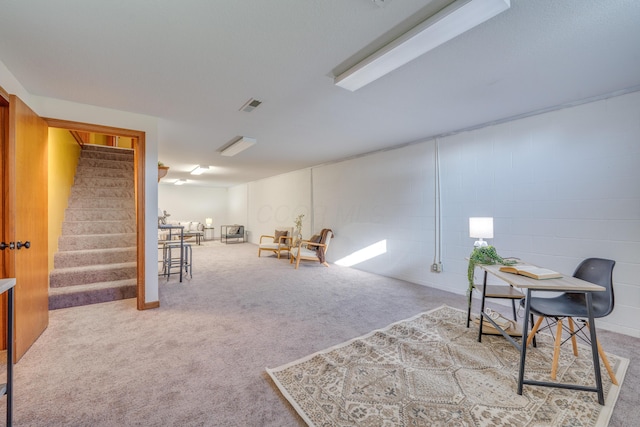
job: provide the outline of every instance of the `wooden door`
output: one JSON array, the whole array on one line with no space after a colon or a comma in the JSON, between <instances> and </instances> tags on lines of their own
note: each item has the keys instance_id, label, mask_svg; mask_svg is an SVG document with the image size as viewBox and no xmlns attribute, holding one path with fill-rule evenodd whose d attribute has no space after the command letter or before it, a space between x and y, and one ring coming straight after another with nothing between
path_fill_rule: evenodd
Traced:
<instances>
[{"instance_id":1,"label":"wooden door","mask_svg":"<svg viewBox=\"0 0 640 427\"><path fill-rule=\"evenodd\" d=\"M48 325L48 230L47 151L48 125L16 96L10 94L8 110L5 106L2 117L6 130L2 139L2 241L13 245L13 249L5 249L2 254L2 277L16 277L15 298L15 361L20 359L45 329ZM1 328L4 331L4 315Z\"/></svg>"}]
</instances>

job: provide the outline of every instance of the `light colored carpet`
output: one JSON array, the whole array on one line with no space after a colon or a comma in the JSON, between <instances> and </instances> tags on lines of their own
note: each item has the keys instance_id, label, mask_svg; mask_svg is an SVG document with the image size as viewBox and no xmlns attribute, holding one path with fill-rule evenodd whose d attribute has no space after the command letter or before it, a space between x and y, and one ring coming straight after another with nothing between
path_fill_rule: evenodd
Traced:
<instances>
[{"instance_id":1,"label":"light colored carpet","mask_svg":"<svg viewBox=\"0 0 640 427\"><path fill-rule=\"evenodd\" d=\"M266 370L283 394L310 426L514 426L607 426L620 388L612 384L608 377L604 379L605 406L598 405L596 393L526 385L521 396L516 394L519 359L519 352L502 337L488 336L479 344L476 330L465 328L466 312L444 306L277 368ZM593 387L594 381L590 348L583 346L577 358L570 352L563 352L557 381ZM551 358L547 349L554 344L550 336L539 334L539 347L529 351L526 368L526 378L550 382ZM610 360L619 382L623 380L629 360L611 355Z\"/></svg>"},{"instance_id":2,"label":"light colored carpet","mask_svg":"<svg viewBox=\"0 0 640 427\"><path fill-rule=\"evenodd\" d=\"M464 296L335 265L327 268L315 263L303 263L297 271L286 261L267 254L258 259L256 245L246 243L226 245L210 241L201 246L192 245L194 261L193 278L182 283L174 276L168 281L160 279L160 309L137 311L134 299L50 311L50 325L15 367L15 395L14 426L90 426L94 427L138 426L303 427L305 423L280 394L264 368L278 366L445 304L460 309L467 307ZM632 359L609 427L627 427L630 420L640 419L640 339L598 329L598 336L606 351ZM5 399L0 397L0 427L3 419ZM509 313L511 309L490 303L491 307Z\"/></svg>"}]
</instances>

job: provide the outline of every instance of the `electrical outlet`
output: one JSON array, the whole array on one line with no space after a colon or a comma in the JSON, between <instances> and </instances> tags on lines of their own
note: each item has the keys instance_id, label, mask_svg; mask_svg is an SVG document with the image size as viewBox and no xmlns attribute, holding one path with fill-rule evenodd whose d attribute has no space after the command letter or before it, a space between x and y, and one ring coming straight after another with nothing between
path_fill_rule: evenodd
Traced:
<instances>
[{"instance_id":1,"label":"electrical outlet","mask_svg":"<svg viewBox=\"0 0 640 427\"><path fill-rule=\"evenodd\" d=\"M436 273L442 272L442 263L433 263L431 267L431 271L434 272L438 272Z\"/></svg>"}]
</instances>

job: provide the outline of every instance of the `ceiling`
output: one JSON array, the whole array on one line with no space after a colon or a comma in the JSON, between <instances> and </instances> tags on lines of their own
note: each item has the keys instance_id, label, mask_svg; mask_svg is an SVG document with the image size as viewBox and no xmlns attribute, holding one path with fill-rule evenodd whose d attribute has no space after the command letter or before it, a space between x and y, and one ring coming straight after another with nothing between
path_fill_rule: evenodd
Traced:
<instances>
[{"instance_id":1,"label":"ceiling","mask_svg":"<svg viewBox=\"0 0 640 427\"><path fill-rule=\"evenodd\" d=\"M67 0L5 0L0 3L0 59L30 94L155 116L159 121L158 159L171 167L164 182L186 177L192 185L230 186L510 118L619 93L640 90L640 2L636 0L511 0L511 9L353 93L334 85L332 78L447 4L452 0L244 0L222 1L198 0L115 0L105 1ZM257 144L234 157L220 156L220 148L242 135L257 138ZM249 98L259 99L263 104L249 113L238 111ZM187 173L198 164L210 165L212 170L196 178Z\"/></svg>"}]
</instances>

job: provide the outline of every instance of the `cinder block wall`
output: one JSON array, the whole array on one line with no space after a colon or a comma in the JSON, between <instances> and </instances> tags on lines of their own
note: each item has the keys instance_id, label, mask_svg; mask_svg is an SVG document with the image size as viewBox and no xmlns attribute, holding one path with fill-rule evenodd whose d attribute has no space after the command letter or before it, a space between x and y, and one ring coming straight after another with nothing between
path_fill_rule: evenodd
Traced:
<instances>
[{"instance_id":1,"label":"cinder block wall","mask_svg":"<svg viewBox=\"0 0 640 427\"><path fill-rule=\"evenodd\" d=\"M494 244L501 255L518 257L570 275L583 257L604 257L618 261L614 273L616 307L613 314L599 322L601 327L640 337L640 327L636 320L640 315L640 190L640 91L630 94L554 111L439 139L441 206L441 249L443 273L432 273L430 269L437 247L435 228L435 140L429 141L312 169L290 178L263 180L236 188L233 193L246 198L248 224L259 224L266 211L277 212L283 194L287 194L287 206L308 206L314 231L329 226L337 234L328 257L331 263L359 250L375 248L371 255L353 267L463 294L467 287L465 257L469 255L474 240L468 237L468 217L473 216L494 216ZM283 185L293 181L307 184L308 191Z\"/></svg>"}]
</instances>

